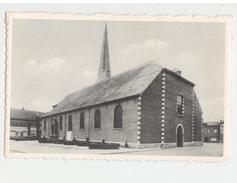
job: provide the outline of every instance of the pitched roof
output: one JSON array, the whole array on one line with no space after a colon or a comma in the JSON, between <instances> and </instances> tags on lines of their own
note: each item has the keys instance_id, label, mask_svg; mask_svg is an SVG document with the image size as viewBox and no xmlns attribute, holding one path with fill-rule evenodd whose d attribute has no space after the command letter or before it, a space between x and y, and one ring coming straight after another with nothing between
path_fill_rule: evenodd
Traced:
<instances>
[{"instance_id":1,"label":"pitched roof","mask_svg":"<svg viewBox=\"0 0 237 183\"><path fill-rule=\"evenodd\" d=\"M77 109L103 103L120 99L137 95L141 93L145 90L161 71L162 67L159 66L155 63L150 61L137 68L122 73L118 75L114 76L107 80L93 85L80 90L68 95L49 112L43 116L48 116L60 113Z\"/></svg>"},{"instance_id":2,"label":"pitched roof","mask_svg":"<svg viewBox=\"0 0 237 183\"><path fill-rule=\"evenodd\" d=\"M23 109L19 109L11 108L10 113L10 118L13 119L26 120L31 121L35 121L44 114L44 113L36 111L32 111Z\"/></svg>"}]
</instances>

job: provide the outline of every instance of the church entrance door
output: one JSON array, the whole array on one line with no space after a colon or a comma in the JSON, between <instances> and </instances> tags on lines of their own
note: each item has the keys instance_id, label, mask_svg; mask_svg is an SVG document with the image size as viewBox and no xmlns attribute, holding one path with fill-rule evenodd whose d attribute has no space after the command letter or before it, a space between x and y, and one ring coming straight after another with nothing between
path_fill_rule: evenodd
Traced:
<instances>
[{"instance_id":1,"label":"church entrance door","mask_svg":"<svg viewBox=\"0 0 237 183\"><path fill-rule=\"evenodd\" d=\"M176 139L178 140L176 141L177 147L183 147L184 136L184 132L182 126L180 126L182 125L178 126L176 133L177 137Z\"/></svg>"}]
</instances>

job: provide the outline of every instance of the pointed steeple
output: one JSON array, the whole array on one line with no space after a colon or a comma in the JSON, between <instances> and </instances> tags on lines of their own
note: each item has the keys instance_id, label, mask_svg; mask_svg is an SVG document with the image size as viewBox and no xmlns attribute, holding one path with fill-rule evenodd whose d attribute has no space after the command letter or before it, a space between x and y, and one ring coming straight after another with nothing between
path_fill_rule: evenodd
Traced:
<instances>
[{"instance_id":1,"label":"pointed steeple","mask_svg":"<svg viewBox=\"0 0 237 183\"><path fill-rule=\"evenodd\" d=\"M103 41L101 55L100 59L99 68L97 79L97 82L99 82L107 80L111 76L110 67L109 50L108 40L107 25L108 24L105 24L105 28Z\"/></svg>"}]
</instances>

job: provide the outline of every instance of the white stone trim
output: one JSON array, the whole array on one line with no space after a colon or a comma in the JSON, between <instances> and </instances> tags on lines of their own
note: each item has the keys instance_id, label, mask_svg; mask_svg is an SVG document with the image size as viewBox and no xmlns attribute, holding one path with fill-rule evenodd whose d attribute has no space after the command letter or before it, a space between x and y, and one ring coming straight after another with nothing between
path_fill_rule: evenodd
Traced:
<instances>
[{"instance_id":1,"label":"white stone trim","mask_svg":"<svg viewBox=\"0 0 237 183\"><path fill-rule=\"evenodd\" d=\"M177 130L179 126L181 126L183 130L183 134L184 132L184 128L182 124L180 122L176 127L176 133L177 135Z\"/></svg>"},{"instance_id":2,"label":"white stone trim","mask_svg":"<svg viewBox=\"0 0 237 183\"><path fill-rule=\"evenodd\" d=\"M141 96L138 97L137 108L137 144L140 144L140 142L141 136L140 138L141 132Z\"/></svg>"},{"instance_id":3,"label":"white stone trim","mask_svg":"<svg viewBox=\"0 0 237 183\"><path fill-rule=\"evenodd\" d=\"M195 112L194 110L195 106L194 104L195 100L194 102L195 98L194 93L193 91L192 98L192 141L194 141L194 118Z\"/></svg>"},{"instance_id":4,"label":"white stone trim","mask_svg":"<svg viewBox=\"0 0 237 183\"><path fill-rule=\"evenodd\" d=\"M184 98L183 96L182 105L182 113L184 116L185 112L184 103Z\"/></svg>"},{"instance_id":5,"label":"white stone trim","mask_svg":"<svg viewBox=\"0 0 237 183\"><path fill-rule=\"evenodd\" d=\"M162 80L161 85L161 109L160 107L161 111L161 130L160 134L161 138L161 144L164 144L165 142L165 107L166 109L165 104L165 94L166 90L165 92L166 85L165 87L166 83L166 79L165 77L166 75L163 71L161 79Z\"/></svg>"}]
</instances>

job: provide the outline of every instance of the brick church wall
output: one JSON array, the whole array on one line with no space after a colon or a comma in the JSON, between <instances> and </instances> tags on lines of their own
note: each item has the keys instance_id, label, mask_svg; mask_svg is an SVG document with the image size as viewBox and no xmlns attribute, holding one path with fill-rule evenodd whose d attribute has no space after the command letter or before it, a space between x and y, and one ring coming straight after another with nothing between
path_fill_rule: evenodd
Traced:
<instances>
[{"instance_id":1,"label":"brick church wall","mask_svg":"<svg viewBox=\"0 0 237 183\"><path fill-rule=\"evenodd\" d=\"M165 135L164 142L167 143L176 142L176 128L178 124L182 124L184 128L184 142L191 142L192 140L192 107L193 91L193 87L188 84L184 82L178 78L167 72L166 71L165 80L165 102L166 100L165 107ZM177 103L176 98L178 94L182 94L184 101L184 115L181 115L177 113Z\"/></svg>"},{"instance_id":2,"label":"brick church wall","mask_svg":"<svg viewBox=\"0 0 237 183\"><path fill-rule=\"evenodd\" d=\"M80 140L86 140L87 137L89 137L91 141L101 141L103 140L113 142L121 142L125 144L126 140L128 142L137 143L137 97L132 97L134 98L129 98L100 105L84 109L57 115L50 117L44 118L41 120L42 132L42 136L48 137L52 136L51 129L51 123L55 118L58 122L61 115L63 118L63 124L62 129L59 129L59 139L63 139L63 137L66 137L66 132L68 128L68 121L69 115L72 115L72 126L73 138ZM114 126L114 109L117 105L121 105L123 112L123 121L122 125L123 125L121 129L114 129L113 124ZM94 129L94 113L96 109L99 109L101 113L101 129ZM80 130L80 115L81 111L85 113L85 128ZM46 120L47 127L45 132L44 130L44 120Z\"/></svg>"},{"instance_id":3,"label":"brick church wall","mask_svg":"<svg viewBox=\"0 0 237 183\"><path fill-rule=\"evenodd\" d=\"M99 140L100 142L103 138L107 141L118 142L123 142L125 143L126 141L136 143L137 141L137 100L138 99L134 98L133 99L129 99L121 101L114 102L109 104L103 105L99 107L95 107L91 108L90 113L90 124L91 128L90 133L90 139L95 140ZM122 129L114 129L114 110L117 105L122 105L123 117ZM94 112L97 108L101 110L101 130L98 130L94 128Z\"/></svg>"},{"instance_id":4,"label":"brick church wall","mask_svg":"<svg viewBox=\"0 0 237 183\"><path fill-rule=\"evenodd\" d=\"M159 75L145 91L142 95L141 100L141 127L140 142L143 143L160 143L160 137L161 123L160 125L161 119L161 75Z\"/></svg>"},{"instance_id":5,"label":"brick church wall","mask_svg":"<svg viewBox=\"0 0 237 183\"><path fill-rule=\"evenodd\" d=\"M201 141L202 113L199 105L198 100L194 94L193 87L173 74L165 70L157 76L157 77L144 92L141 96L132 97L103 104L78 110L41 119L42 132L42 136L48 137L52 136L51 129L51 123L55 119L59 122L60 115L62 116L63 122L62 129L59 129L59 138L61 139L65 138L68 127L68 121L69 115L72 115L73 128L73 138L80 140L86 140L87 136L92 141L102 141L103 139L108 142L119 142L123 143L127 142L134 143L140 142L141 144L152 143L176 143L176 128L178 124L182 124L184 128L184 142ZM123 110L123 125L122 129L114 129L113 125L114 123L114 110L117 105L121 105ZM178 94L182 94L184 101L184 115L179 115L177 112L177 103L176 98ZM96 109L100 109L101 113L101 129L94 129L94 113ZM80 129L80 113L84 111L85 117L85 129ZM46 131L44 131L44 119L46 120Z\"/></svg>"},{"instance_id":6,"label":"brick church wall","mask_svg":"<svg viewBox=\"0 0 237 183\"><path fill-rule=\"evenodd\" d=\"M182 124L184 128L184 142L192 142L192 115L193 107L192 103L193 99L193 87L185 82L174 76L174 75L164 71L165 73L164 78L165 76L165 91L164 95L165 101L164 114L162 114L161 106L162 100L162 73L158 76L146 90L142 95L141 110L141 128L140 143L161 143L161 133L164 133L164 143L172 143L176 142L176 128L178 124ZM194 140L200 141L201 129L200 125L198 125L201 117L200 113L196 109L197 107L195 103L195 114L194 121L196 121L194 124ZM179 115L177 112L177 103L176 98L178 94L182 94L184 101L184 115ZM164 115L164 132L161 132L161 125L162 115Z\"/></svg>"}]
</instances>

